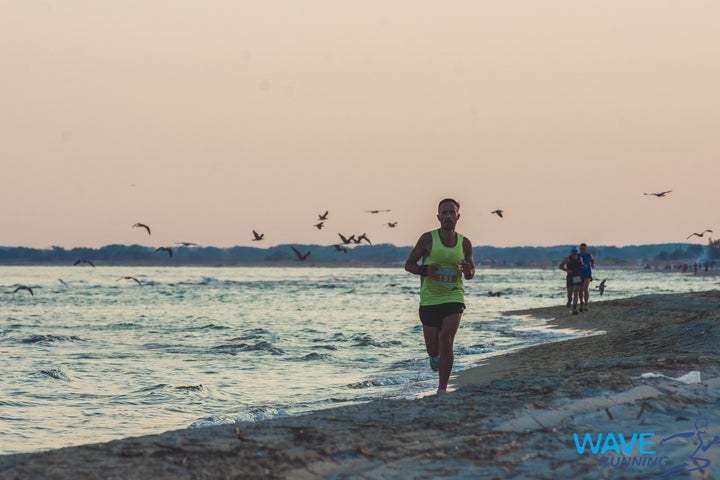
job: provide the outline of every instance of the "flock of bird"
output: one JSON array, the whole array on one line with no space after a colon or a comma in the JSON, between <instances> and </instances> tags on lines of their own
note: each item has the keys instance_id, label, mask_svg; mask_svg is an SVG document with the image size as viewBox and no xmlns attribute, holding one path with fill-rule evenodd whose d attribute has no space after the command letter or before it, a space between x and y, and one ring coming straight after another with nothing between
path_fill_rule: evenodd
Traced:
<instances>
[{"instance_id":1,"label":"flock of bird","mask_svg":"<svg viewBox=\"0 0 720 480\"><path fill-rule=\"evenodd\" d=\"M359 244L364 241L371 245L372 243L365 233L359 235L353 234L348 237L338 232L338 236L340 237L341 243L332 244L336 251L346 254L349 249L343 245ZM329 211L327 210L323 213L318 215L318 223L312 225L319 230L323 228L329 217ZM291 247L298 261L306 261L311 254L311 251L303 253L294 247ZM254 241L261 241L264 237L264 233L260 234L253 229ZM369 210L365 213L377 214L392 211L389 209L381 210ZM392 228L397 226L398 222L388 222L384 224Z\"/></svg>"},{"instance_id":2,"label":"flock of bird","mask_svg":"<svg viewBox=\"0 0 720 480\"><path fill-rule=\"evenodd\" d=\"M333 244L336 251L347 254L348 249L345 245L359 244L364 241L371 245L372 243L365 233L346 236L338 232L341 243ZM320 231L325 225L325 223L329 218L329 212L327 209L324 213L318 214L317 223L312 225ZM298 261L306 261L311 254L311 250L304 253L291 246L292 249ZM162 252L168 253L169 258L173 256L173 248L162 246L155 249L155 253ZM643 193L647 196L654 196L658 198L666 197L672 190L650 193ZM264 240L265 234L252 229L253 236L252 241L260 241ZM694 236L702 238L707 233L714 233L709 229L705 229L704 231L691 233L687 238L688 239ZM138 222L131 227L145 229L148 235L151 235L151 228L146 224ZM95 268L94 262L86 259L79 259L72 265L87 264ZM392 211L389 209L376 209L364 211L367 213L373 214L386 213ZM23 290L27 291L32 295L34 295L32 288L22 285L16 288L13 293ZM490 211L490 213L500 218L504 218L504 210L500 209ZM134 281L140 285L143 285L137 278L130 276L123 276L116 280L130 280ZM175 242L184 247L201 246L192 242ZM394 229L398 224L397 220L394 222L387 222L382 224ZM605 288L605 279L597 287L602 295ZM491 296L499 296L499 292L487 292Z\"/></svg>"},{"instance_id":3,"label":"flock of bird","mask_svg":"<svg viewBox=\"0 0 720 480\"><path fill-rule=\"evenodd\" d=\"M343 245L355 244L359 244L364 241L371 245L372 243L365 232L359 235L354 234L347 237L338 232L342 243L334 244L335 250L346 254L349 250ZM329 211L327 210L323 213L318 215L318 223L312 225L318 229L323 229L325 221L329 219ZM310 251L303 253L291 245L291 248L295 255L298 261L302 261L307 260L311 253ZM152 230L150 226L144 223L137 222L130 228L135 228L144 229L148 235L152 235ZM162 246L155 249L154 253L163 252L167 253L169 257L173 257L173 247ZM96 268L95 264L91 260L85 259L78 259L72 264L75 266L83 264ZM252 232L253 236L252 241L261 241L265 238L265 233L260 233L253 229ZM134 276L122 276L115 281L126 280L133 281L142 286L142 282ZM35 296L31 287L24 285L20 285L12 292L26 291ZM199 244L191 242L176 242L176 244L185 247L200 247ZM390 209L367 210L366 212L374 214L390 212ZM399 223L397 221L382 224L394 229Z\"/></svg>"}]
</instances>

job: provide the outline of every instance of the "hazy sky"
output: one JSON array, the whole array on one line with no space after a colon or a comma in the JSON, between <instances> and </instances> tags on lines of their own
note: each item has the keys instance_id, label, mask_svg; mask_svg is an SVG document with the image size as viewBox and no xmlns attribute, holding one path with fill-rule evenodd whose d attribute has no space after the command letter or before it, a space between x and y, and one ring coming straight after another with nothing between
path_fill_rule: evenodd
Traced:
<instances>
[{"instance_id":1,"label":"hazy sky","mask_svg":"<svg viewBox=\"0 0 720 480\"><path fill-rule=\"evenodd\" d=\"M720 3L715 0L505 1L294 1L0 0L0 219L0 246L97 247L113 243L157 246L186 241L215 246L337 243L338 234L366 233L375 242L413 245L421 233L437 226L436 205L445 196L455 197L462 204L459 228L476 245L512 246L572 244L619 245L684 241L691 232L720 228L716 194L720 171ZM331 211L322 231L312 226L325 209ZM131 226L138 221L152 226L153 236ZM266 234L264 242L251 242L253 228ZM665 199L642 194L673 189ZM503 220L489 213L493 209L506 210ZM389 213L370 215L370 209L392 209ZM397 220L395 230L382 224Z\"/></svg>"}]
</instances>

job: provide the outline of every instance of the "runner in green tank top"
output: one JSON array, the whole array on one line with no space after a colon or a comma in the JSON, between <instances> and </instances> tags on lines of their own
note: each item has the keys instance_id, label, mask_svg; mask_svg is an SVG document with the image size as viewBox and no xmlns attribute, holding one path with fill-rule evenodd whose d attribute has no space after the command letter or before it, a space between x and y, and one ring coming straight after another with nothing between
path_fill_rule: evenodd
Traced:
<instances>
[{"instance_id":1,"label":"runner in green tank top","mask_svg":"<svg viewBox=\"0 0 720 480\"><path fill-rule=\"evenodd\" d=\"M440 201L437 218L440 223L440 228L423 234L409 255L404 270L421 276L420 313L427 353L430 357L430 366L435 371L439 371L438 394L446 391L454 360L453 344L465 306L463 279L468 280L474 278L475 272L471 241L454 230L460 215L458 202L450 198Z\"/></svg>"}]
</instances>

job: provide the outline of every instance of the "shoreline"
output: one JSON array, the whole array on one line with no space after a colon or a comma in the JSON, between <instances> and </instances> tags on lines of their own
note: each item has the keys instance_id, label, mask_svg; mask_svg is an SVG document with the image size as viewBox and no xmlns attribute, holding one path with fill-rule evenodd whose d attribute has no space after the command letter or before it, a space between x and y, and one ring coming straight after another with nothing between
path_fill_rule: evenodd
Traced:
<instances>
[{"instance_id":1,"label":"shoreline","mask_svg":"<svg viewBox=\"0 0 720 480\"><path fill-rule=\"evenodd\" d=\"M720 294L719 290L681 294L649 295L591 303L589 312L571 317L563 306L507 312L548 319L548 328L578 328L605 333L523 348L487 358L482 365L457 372L450 381L458 390L445 395L409 400L387 399L261 422L172 431L160 434L31 453L0 456L0 478L304 478L420 478L424 477L499 478L516 475L527 478L641 478L682 464L692 451L692 440L680 439L662 450L657 443L662 436L693 431L696 418L708 418L708 438L720 433L720 352ZM649 457L635 456L646 464L621 467L612 449L603 456L577 453L572 433L624 432L656 432L656 464L648 465ZM720 443L709 448L702 456L711 462L703 468L706 474L720 475ZM684 383L676 379L698 371L701 382Z\"/></svg>"}]
</instances>

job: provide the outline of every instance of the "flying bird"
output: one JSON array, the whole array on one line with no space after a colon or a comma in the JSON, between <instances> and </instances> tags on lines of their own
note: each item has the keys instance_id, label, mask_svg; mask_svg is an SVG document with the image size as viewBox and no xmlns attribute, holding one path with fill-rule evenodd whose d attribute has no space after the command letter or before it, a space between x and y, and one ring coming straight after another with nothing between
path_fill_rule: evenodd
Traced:
<instances>
[{"instance_id":1,"label":"flying bird","mask_svg":"<svg viewBox=\"0 0 720 480\"><path fill-rule=\"evenodd\" d=\"M368 243L372 245L372 243L365 233L364 233L358 237L356 243L360 243L362 240L366 240Z\"/></svg>"},{"instance_id":2,"label":"flying bird","mask_svg":"<svg viewBox=\"0 0 720 480\"><path fill-rule=\"evenodd\" d=\"M390 222L383 224L389 226L391 228L395 228L397 226L398 222L397 221L395 222Z\"/></svg>"},{"instance_id":3,"label":"flying bird","mask_svg":"<svg viewBox=\"0 0 720 480\"><path fill-rule=\"evenodd\" d=\"M254 230L252 230L254 238L253 237L252 241L259 241L263 239L264 237L264 233L262 234L260 234Z\"/></svg>"},{"instance_id":4,"label":"flying bird","mask_svg":"<svg viewBox=\"0 0 720 480\"><path fill-rule=\"evenodd\" d=\"M347 238L341 234L339 232L338 234L342 241L342 243L346 245L354 242L355 241L355 237L354 234Z\"/></svg>"},{"instance_id":5,"label":"flying bird","mask_svg":"<svg viewBox=\"0 0 720 480\"><path fill-rule=\"evenodd\" d=\"M34 294L32 288L24 285L20 285L22 286L18 286L13 292L13 294L21 290L26 290L32 295L30 296L34 296Z\"/></svg>"},{"instance_id":6,"label":"flying bird","mask_svg":"<svg viewBox=\"0 0 720 480\"><path fill-rule=\"evenodd\" d=\"M94 263L88 260L84 259L79 259L74 262L73 265L77 265L81 263L86 263L90 265L94 268L96 268L95 267Z\"/></svg>"},{"instance_id":7,"label":"flying bird","mask_svg":"<svg viewBox=\"0 0 720 480\"><path fill-rule=\"evenodd\" d=\"M196 246L196 247L200 247L201 246L197 244L192 242L176 242L176 244L181 245L185 247Z\"/></svg>"},{"instance_id":8,"label":"flying bird","mask_svg":"<svg viewBox=\"0 0 720 480\"><path fill-rule=\"evenodd\" d=\"M602 296L606 287L606 283L607 279L605 279L601 281L601 282L596 288L600 289L599 290L599 294Z\"/></svg>"},{"instance_id":9,"label":"flying bird","mask_svg":"<svg viewBox=\"0 0 720 480\"><path fill-rule=\"evenodd\" d=\"M141 223L137 223L133 225L133 228L145 228L147 231L150 236L151 234L151 230L149 226L145 224Z\"/></svg>"},{"instance_id":10,"label":"flying bird","mask_svg":"<svg viewBox=\"0 0 720 480\"><path fill-rule=\"evenodd\" d=\"M142 286L143 284L136 278L132 276L124 276L119 278L115 281L123 280L123 279L127 280L131 280L135 281L138 285Z\"/></svg>"},{"instance_id":11,"label":"flying bird","mask_svg":"<svg viewBox=\"0 0 720 480\"><path fill-rule=\"evenodd\" d=\"M296 255L299 261L303 261L307 259L307 258L311 253L309 250L307 253L303 254L298 250L294 247L291 246L292 249Z\"/></svg>"},{"instance_id":12,"label":"flying bird","mask_svg":"<svg viewBox=\"0 0 720 480\"><path fill-rule=\"evenodd\" d=\"M669 193L673 191L671 190L667 191L665 191L657 193L644 193L644 195L650 195L658 197L664 197Z\"/></svg>"},{"instance_id":13,"label":"flying bird","mask_svg":"<svg viewBox=\"0 0 720 480\"><path fill-rule=\"evenodd\" d=\"M323 228L324 224L324 222L320 221L322 222L318 222L320 223L314 225L314 227L315 227L320 230L321 229Z\"/></svg>"},{"instance_id":14,"label":"flying bird","mask_svg":"<svg viewBox=\"0 0 720 480\"><path fill-rule=\"evenodd\" d=\"M388 209L383 209L385 210L369 210L365 212L367 213L376 214L378 213L385 212L389 212L392 210Z\"/></svg>"},{"instance_id":15,"label":"flying bird","mask_svg":"<svg viewBox=\"0 0 720 480\"><path fill-rule=\"evenodd\" d=\"M339 244L336 244L332 246L334 246L336 251L345 253L346 255L348 250L348 249L344 247Z\"/></svg>"},{"instance_id":16,"label":"flying bird","mask_svg":"<svg viewBox=\"0 0 720 480\"><path fill-rule=\"evenodd\" d=\"M713 231L709 229L707 229L702 232L698 233L693 233L687 237L687 239L691 238L693 236L703 237L705 233L713 233Z\"/></svg>"},{"instance_id":17,"label":"flying bird","mask_svg":"<svg viewBox=\"0 0 720 480\"><path fill-rule=\"evenodd\" d=\"M156 253L160 251L164 251L168 253L170 258L171 257L173 256L173 252L171 247L160 247L156 249L155 252Z\"/></svg>"},{"instance_id":18,"label":"flying bird","mask_svg":"<svg viewBox=\"0 0 720 480\"><path fill-rule=\"evenodd\" d=\"M491 214L496 214L498 217L503 218L503 210L499 209L492 211Z\"/></svg>"},{"instance_id":19,"label":"flying bird","mask_svg":"<svg viewBox=\"0 0 720 480\"><path fill-rule=\"evenodd\" d=\"M325 221L323 220L327 220L329 211L325 210L327 211L325 213L321 215L319 213L318 217L318 220Z\"/></svg>"}]
</instances>

